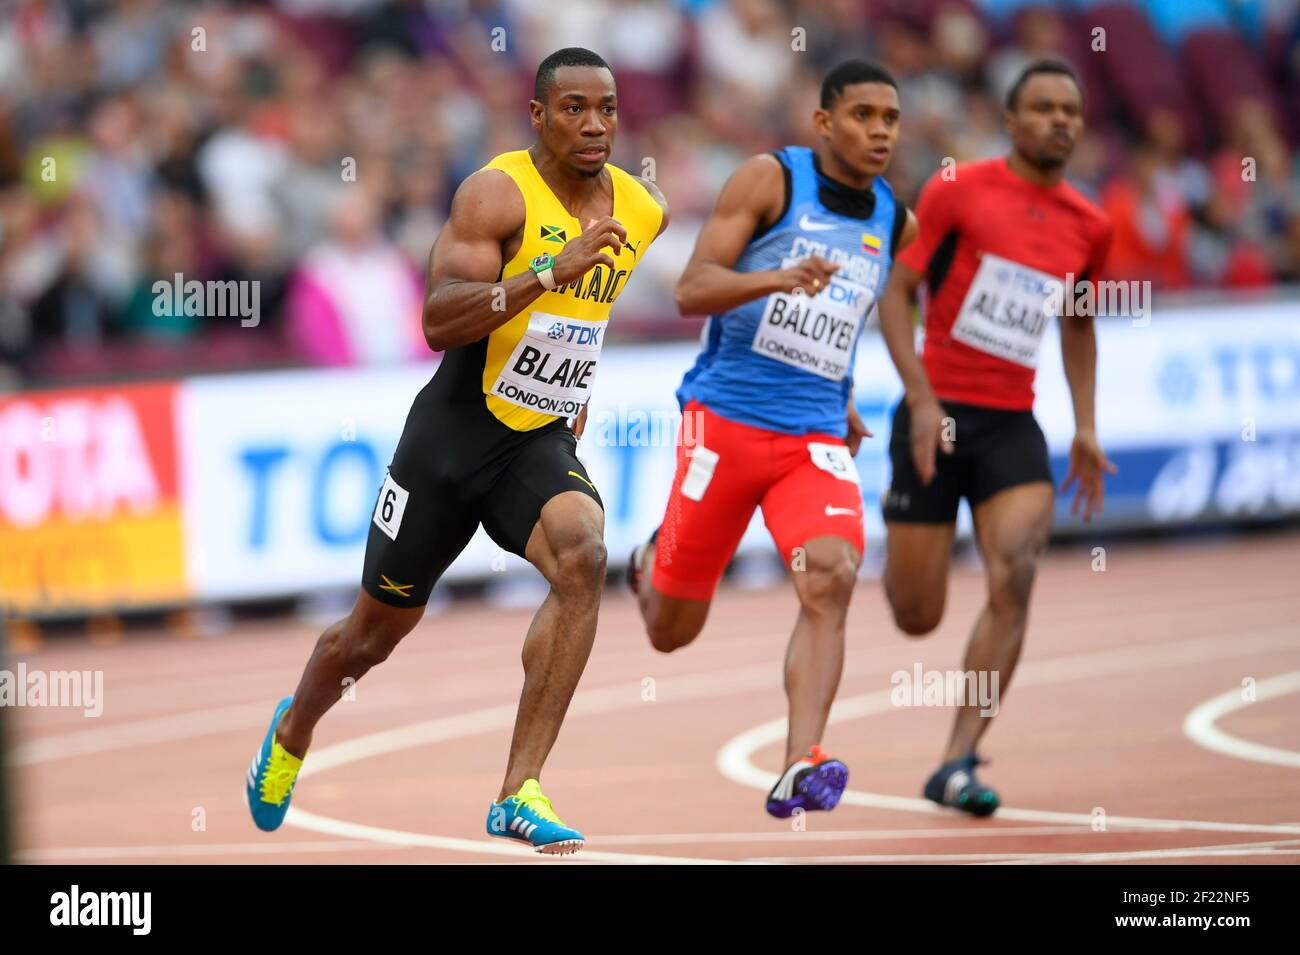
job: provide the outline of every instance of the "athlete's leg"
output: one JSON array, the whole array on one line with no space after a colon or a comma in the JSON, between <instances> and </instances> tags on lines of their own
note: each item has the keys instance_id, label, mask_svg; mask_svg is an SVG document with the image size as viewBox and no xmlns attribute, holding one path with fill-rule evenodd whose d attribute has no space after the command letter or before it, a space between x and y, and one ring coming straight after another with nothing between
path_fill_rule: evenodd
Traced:
<instances>
[{"instance_id":1,"label":"athlete's leg","mask_svg":"<svg viewBox=\"0 0 1300 955\"><path fill-rule=\"evenodd\" d=\"M948 575L955 527L955 523L930 523L887 521L886 562L883 578L884 590L896 624L903 632L911 636L923 636L936 628L944 613Z\"/></svg>"},{"instance_id":2,"label":"athlete's leg","mask_svg":"<svg viewBox=\"0 0 1300 955\"><path fill-rule=\"evenodd\" d=\"M1037 560L1046 545L1052 521L1054 490L1051 483L1036 482L1010 487L977 504L973 511L976 536L986 568L988 599L975 624L965 654L963 667L967 672L997 674L997 695L1005 694L1020 656ZM970 752L990 725L992 715L980 715L986 708L977 701L970 701L957 711L944 763Z\"/></svg>"},{"instance_id":3,"label":"athlete's leg","mask_svg":"<svg viewBox=\"0 0 1300 955\"><path fill-rule=\"evenodd\" d=\"M276 732L276 740L292 755L301 758L308 749L317 723L349 686L390 655L395 647L421 620L434 584L472 537L479 524L472 508L455 501L452 490L430 475L405 434L382 486L368 533L360 592L349 616L328 627L320 637Z\"/></svg>"},{"instance_id":4,"label":"athlete's leg","mask_svg":"<svg viewBox=\"0 0 1300 955\"><path fill-rule=\"evenodd\" d=\"M554 743L594 643L598 611L606 574L606 550L603 542L604 514L599 502L582 492L561 492L546 503L525 548L525 556L545 577L552 588L532 621L522 652L525 677L512 739L509 760L498 801L517 792L525 780L540 778L541 768Z\"/></svg>"},{"instance_id":5,"label":"athlete's leg","mask_svg":"<svg viewBox=\"0 0 1300 955\"><path fill-rule=\"evenodd\" d=\"M309 748L315 726L346 690L373 667L386 659L400 640L416 626L424 614L425 606L397 607L379 602L362 590L348 616L327 628L318 640L293 696L293 702L282 718L276 733L277 740L292 755L302 758Z\"/></svg>"},{"instance_id":6,"label":"athlete's leg","mask_svg":"<svg viewBox=\"0 0 1300 955\"><path fill-rule=\"evenodd\" d=\"M671 652L692 642L705 625L715 588L741 539L766 487L765 444L772 439L768 432L722 418L693 401L684 410L683 434L693 435L691 441L678 446L676 471L663 522L654 540L639 549L638 603L652 646L662 652ZM684 422L691 415L691 428Z\"/></svg>"},{"instance_id":7,"label":"athlete's leg","mask_svg":"<svg viewBox=\"0 0 1300 955\"><path fill-rule=\"evenodd\" d=\"M891 484L881 499L887 532L883 587L897 626L909 636L922 636L932 631L941 620L945 607L948 573L957 512L961 497L962 473L956 457L939 453L935 472L929 484L922 484L913 460L910 442L910 414L905 402L900 402L892 420L889 449L892 473ZM965 433L959 425L958 435Z\"/></svg>"},{"instance_id":8,"label":"athlete's leg","mask_svg":"<svg viewBox=\"0 0 1300 955\"><path fill-rule=\"evenodd\" d=\"M473 536L479 522L474 502L462 496L465 482L446 473L448 458L445 448L436 459L443 467L433 467L433 450L446 443L442 428L447 416L428 404L428 387L414 403L376 502L368 533L360 592L351 613L321 634L294 693L278 702L268 730L246 776L247 798L254 823L266 832L278 828L284 820L303 759L307 755L317 723L351 685L388 656L421 619L434 584Z\"/></svg>"},{"instance_id":9,"label":"athlete's leg","mask_svg":"<svg viewBox=\"0 0 1300 955\"><path fill-rule=\"evenodd\" d=\"M769 814L783 819L796 810L832 810L838 803L848 779L847 766L825 753L820 745L843 668L846 618L864 545L862 498L856 467L842 440L830 435L810 435L802 437L783 436L772 444L781 475L761 500L764 520L789 571L799 602L799 611L785 657L784 674L789 713L785 770L767 796L766 808Z\"/></svg>"},{"instance_id":10,"label":"athlete's leg","mask_svg":"<svg viewBox=\"0 0 1300 955\"><path fill-rule=\"evenodd\" d=\"M640 552L642 581L637 593L638 604L652 647L661 652L671 652L691 643L702 630L711 606L711 599L694 599L674 597L660 592L654 587L652 571L655 565L657 541L650 541Z\"/></svg>"},{"instance_id":11,"label":"athlete's leg","mask_svg":"<svg viewBox=\"0 0 1300 955\"><path fill-rule=\"evenodd\" d=\"M801 437L783 436L772 445L782 475L768 490L761 503L764 520L789 571L799 602L799 611L785 658L785 686L789 707L786 765L804 757L820 742L842 672L846 618L864 546L862 498L855 465L842 439L829 435L813 434Z\"/></svg>"},{"instance_id":12,"label":"athlete's leg","mask_svg":"<svg viewBox=\"0 0 1300 955\"><path fill-rule=\"evenodd\" d=\"M861 555L850 542L839 536L820 536L807 541L802 547L802 567L791 568L791 572L800 608L785 660L785 686L789 707L786 765L796 761L822 740L831 706L838 688L843 666L846 616L855 584Z\"/></svg>"}]
</instances>

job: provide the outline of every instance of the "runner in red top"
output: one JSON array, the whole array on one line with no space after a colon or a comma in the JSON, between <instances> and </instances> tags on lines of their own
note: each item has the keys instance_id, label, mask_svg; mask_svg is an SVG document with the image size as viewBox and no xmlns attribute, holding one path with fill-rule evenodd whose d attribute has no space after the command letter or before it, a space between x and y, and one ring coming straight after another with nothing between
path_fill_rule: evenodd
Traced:
<instances>
[{"instance_id":1,"label":"runner in red top","mask_svg":"<svg viewBox=\"0 0 1300 955\"><path fill-rule=\"evenodd\" d=\"M888 532L885 588L896 622L908 635L921 636L936 628L943 614L951 548L959 500L967 497L988 579L988 599L969 641L962 670L976 674L996 702L967 699L958 711L943 762L923 788L928 799L981 816L997 809L998 795L975 778L975 746L997 711L997 693L1006 690L1020 654L1036 562L1048 539L1055 497L1045 439L1032 414L1034 377L1042 335L1072 287L1078 295L1103 267L1112 231L1106 216L1063 180L1065 165L1082 130L1082 96L1072 72L1062 64L1042 60L1026 68L1008 94L1005 124L1013 145L1009 156L943 169L924 186L917 208L919 238L899 256L879 306L882 332L907 392L895 412L890 443L893 477L883 505ZM1083 504L1085 521L1103 506L1103 472L1115 473L1096 440L1094 416L1096 346L1092 315L1059 319L1061 346L1077 428L1063 491L1078 480L1072 511ZM910 302L924 279L927 292L924 355L915 354Z\"/></svg>"},{"instance_id":2,"label":"runner in red top","mask_svg":"<svg viewBox=\"0 0 1300 955\"><path fill-rule=\"evenodd\" d=\"M939 399L1016 411L1032 410L1037 344L1052 316L1034 305L1041 302L1040 285L1072 274L1077 281L1098 276L1109 241L1110 224L1102 212L1066 181L1043 185L1026 179L1015 169L1013 156L974 162L955 169L956 178L946 182L940 173L928 181L916 213L923 226L918 241L898 258L902 264L930 279L922 365ZM965 314L962 309L973 288L988 297L975 296Z\"/></svg>"}]
</instances>

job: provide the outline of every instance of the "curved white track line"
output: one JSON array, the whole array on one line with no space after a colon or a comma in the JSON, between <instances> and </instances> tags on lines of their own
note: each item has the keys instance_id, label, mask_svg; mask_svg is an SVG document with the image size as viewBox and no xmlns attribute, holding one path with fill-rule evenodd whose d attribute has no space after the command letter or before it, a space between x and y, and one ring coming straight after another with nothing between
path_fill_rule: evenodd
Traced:
<instances>
[{"instance_id":1,"label":"curved white track line","mask_svg":"<svg viewBox=\"0 0 1300 955\"><path fill-rule=\"evenodd\" d=\"M1288 631L1266 631L1243 635L1228 647L1217 637L1086 654L1024 665L1020 681L1049 683L1136 669L1192 663L1295 647L1294 636ZM512 726L517 706L510 704L473 711L375 733L317 750L302 771L300 778L371 757ZM522 847L487 839L481 841L368 826L292 808L286 818L286 824L317 832L396 845L410 845L454 851L521 857ZM780 671L770 662L704 674L696 674L660 679L657 689L660 702L707 699L766 688L776 681ZM719 753L719 768L730 778L767 791L773 775L755 767L747 757L758 747L785 736L784 717L740 735ZM578 692L569 708L571 717L646 706L637 683ZM1153 829L1206 827L1214 831L1300 832L1300 827L1259 827L1108 817L1108 823L1135 825ZM582 850L576 860L692 864L728 863L722 860ZM942 811L927 801L847 791L844 802L918 811ZM1091 815L1002 809L1001 819L1091 825ZM859 716L879 711L880 698L889 709L888 690L836 703L830 720L851 718L849 706L855 701L873 701ZM723 765L723 753L759 731L758 740L732 768L742 777L748 769L748 780L732 775Z\"/></svg>"},{"instance_id":2,"label":"curved white track line","mask_svg":"<svg viewBox=\"0 0 1300 955\"><path fill-rule=\"evenodd\" d=\"M1161 668L1218 658L1232 658L1275 649L1295 648L1295 635L1285 630L1248 634L1228 645L1219 637L1122 649L1023 664L1017 674L1017 685L1058 683L1112 673L1130 673L1135 670ZM716 765L725 778L766 792L776 773L758 767L751 758L758 749L785 739L787 720L783 717L759 725L734 737L720 749ZM1167 831L1191 830L1221 832L1300 834L1300 824L1253 824L1119 816L1106 813L1106 827L1137 827ZM889 795L846 789L841 802L866 807L932 814L952 812L921 798ZM838 700L833 707L827 723L840 722L895 710L888 689ZM1091 814L1001 807L997 819L1039 823L1073 824L1090 827L1095 822Z\"/></svg>"},{"instance_id":3,"label":"curved white track line","mask_svg":"<svg viewBox=\"0 0 1300 955\"><path fill-rule=\"evenodd\" d=\"M1300 691L1300 670L1259 681L1256 685L1256 698L1253 702L1243 699L1241 688L1231 690L1198 705L1185 717L1182 730L1192 741L1209 750L1235 758L1296 768L1300 768L1300 752L1273 747L1237 738L1218 728L1215 723L1225 715L1259 702Z\"/></svg>"},{"instance_id":4,"label":"curved white track line","mask_svg":"<svg viewBox=\"0 0 1300 955\"><path fill-rule=\"evenodd\" d=\"M370 757L512 727L518 707L514 703L462 713L371 734L314 751L300 773L299 779ZM770 662L709 673L659 678L656 689L658 704L644 701L638 681L576 693L569 710L569 717L610 712L690 699L710 699L769 687L779 679L779 668ZM285 824L321 833L394 844L525 858L526 850L516 844L484 836L482 841L368 826L317 814L293 807L286 816ZM576 857L585 860L631 863L732 864L732 860L721 860L593 851L584 848Z\"/></svg>"}]
</instances>

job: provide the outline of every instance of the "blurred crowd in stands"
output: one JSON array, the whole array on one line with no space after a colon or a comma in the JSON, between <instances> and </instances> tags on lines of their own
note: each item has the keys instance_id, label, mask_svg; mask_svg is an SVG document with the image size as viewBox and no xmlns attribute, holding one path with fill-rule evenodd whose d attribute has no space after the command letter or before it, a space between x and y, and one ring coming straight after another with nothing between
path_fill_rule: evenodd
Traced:
<instances>
[{"instance_id":1,"label":"blurred crowd in stands","mask_svg":"<svg viewBox=\"0 0 1300 955\"><path fill-rule=\"evenodd\" d=\"M429 355L418 329L424 264L457 183L493 155L531 142L527 108L536 63L562 45L591 47L612 63L620 96L616 163L657 179L673 208L673 226L621 298L611 335L678 338L699 330L674 312L671 288L724 179L745 156L791 141L809 142L821 73L843 58L879 60L899 81L904 117L901 143L889 180L909 204L945 156L962 162L1005 152L1001 101L1013 77L1029 60L1052 55L1073 64L1082 79L1089 130L1072 163L1069 178L1107 210L1117 227L1108 277L1150 279L1158 290L1267 287L1300 281L1300 9L1294 0L1144 0L1137 2L982 0L291 0L198 3L181 0L0 0L0 387L208 369L394 361ZM186 313L153 289L180 274L186 280L259 282L260 321Z\"/></svg>"}]
</instances>

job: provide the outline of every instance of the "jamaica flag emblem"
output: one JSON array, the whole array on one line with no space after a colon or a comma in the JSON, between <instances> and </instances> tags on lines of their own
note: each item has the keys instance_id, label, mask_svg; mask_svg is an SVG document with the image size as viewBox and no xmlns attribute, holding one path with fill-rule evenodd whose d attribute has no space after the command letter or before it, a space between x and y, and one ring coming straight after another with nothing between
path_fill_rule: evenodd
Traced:
<instances>
[{"instance_id":1,"label":"jamaica flag emblem","mask_svg":"<svg viewBox=\"0 0 1300 955\"><path fill-rule=\"evenodd\" d=\"M559 227L547 225L540 226L540 238L545 241L555 242L562 244L566 242L566 235L565 230Z\"/></svg>"}]
</instances>

